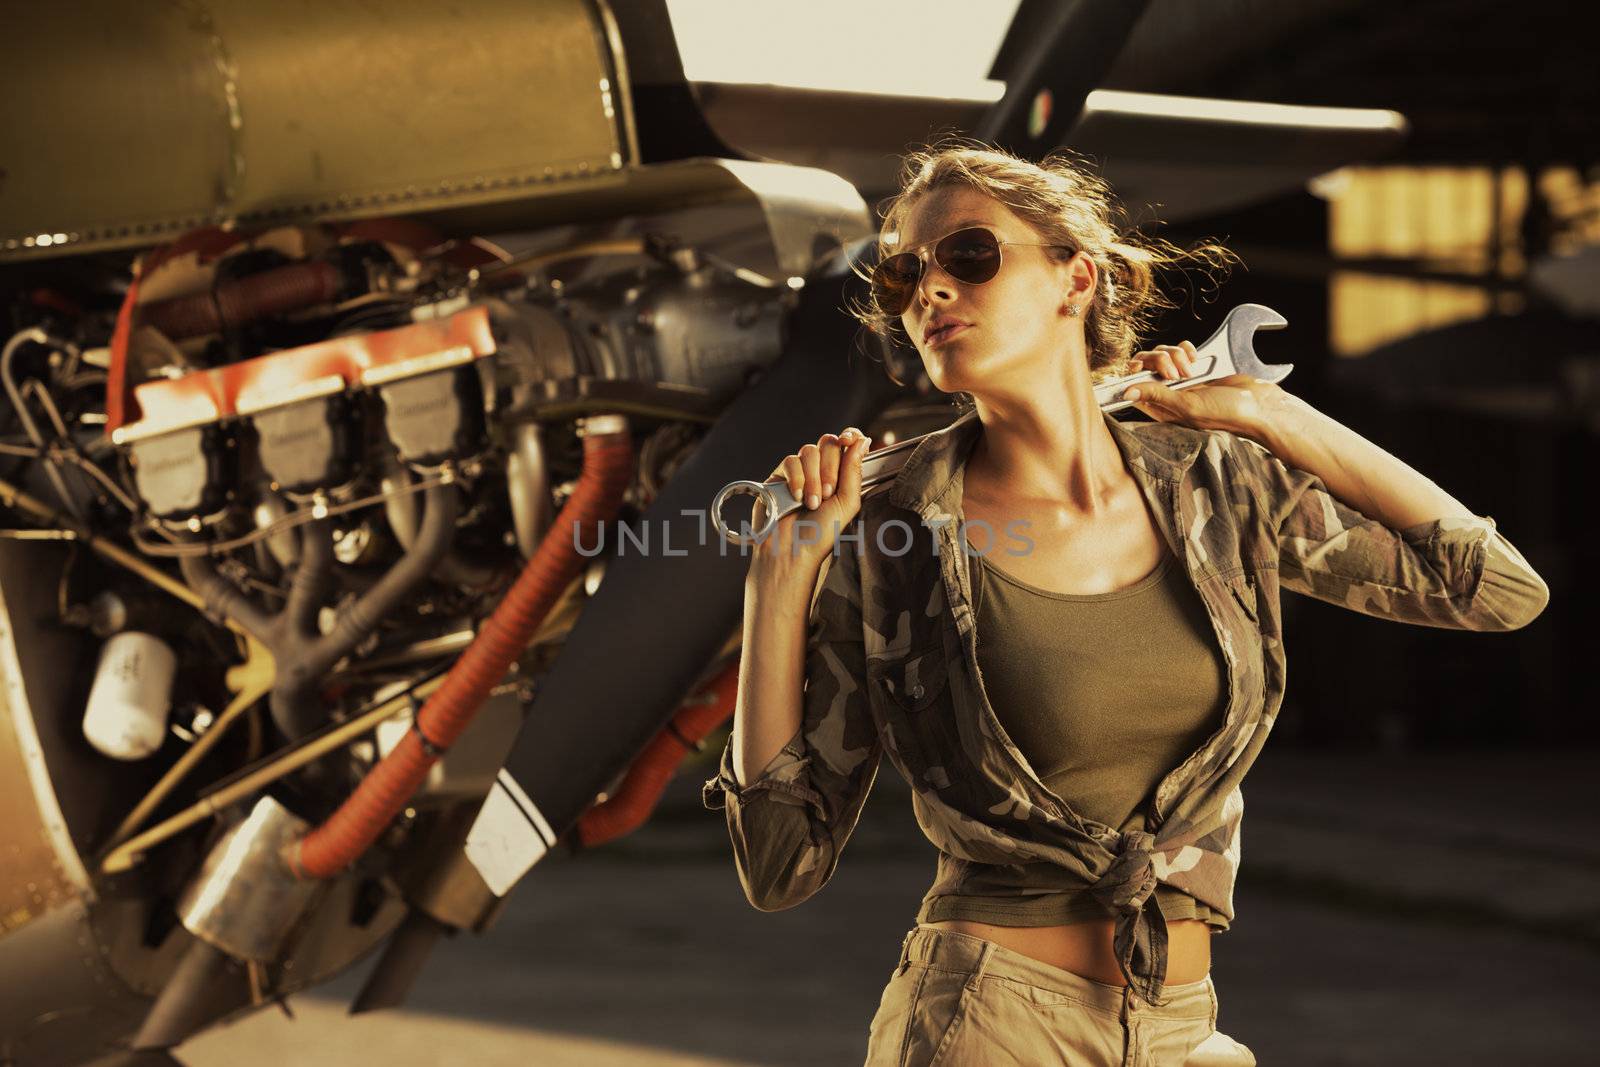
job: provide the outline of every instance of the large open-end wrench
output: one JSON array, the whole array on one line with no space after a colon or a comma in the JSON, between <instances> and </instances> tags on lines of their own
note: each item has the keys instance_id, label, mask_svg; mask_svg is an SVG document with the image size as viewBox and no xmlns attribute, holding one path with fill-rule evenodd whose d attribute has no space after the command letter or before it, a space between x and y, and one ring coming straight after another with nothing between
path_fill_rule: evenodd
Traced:
<instances>
[{"instance_id":1,"label":"large open-end wrench","mask_svg":"<svg viewBox=\"0 0 1600 1067\"><path fill-rule=\"evenodd\" d=\"M1266 364L1254 353L1253 338L1258 330L1283 328L1288 322L1279 313L1262 305L1246 303L1230 311L1214 334L1196 348L1193 375L1164 383L1169 389L1183 389L1236 374L1245 374L1269 383L1281 382L1291 372L1293 364ZM732 482L719 491L712 503L712 520L719 534L729 542L742 545L753 544L764 538L778 520L803 506L791 493L786 480L779 478L763 483L745 479ZM894 478L926 433L870 453L862 459L861 490ZM751 529L749 536L726 525L721 511L728 500L737 495L753 495L765 504L767 518L759 530ZM1104 382L1092 389L1100 409L1110 414L1134 404L1121 396L1128 387L1159 378L1155 371L1142 372Z\"/></svg>"}]
</instances>

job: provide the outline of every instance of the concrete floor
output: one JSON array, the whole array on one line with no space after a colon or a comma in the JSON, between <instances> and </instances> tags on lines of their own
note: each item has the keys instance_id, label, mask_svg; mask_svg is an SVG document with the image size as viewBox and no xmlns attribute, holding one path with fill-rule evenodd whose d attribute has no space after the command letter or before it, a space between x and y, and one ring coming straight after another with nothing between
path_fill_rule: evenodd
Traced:
<instances>
[{"instance_id":1,"label":"concrete floor","mask_svg":"<svg viewBox=\"0 0 1600 1067\"><path fill-rule=\"evenodd\" d=\"M270 1009L204 1035L178 1050L189 1067L320 1067L371 1061L404 1067L584 1064L635 1067L860 1064L867 1028L933 869L933 851L911 819L903 784L883 779L831 885L797 909L768 915L750 908L738 886L720 815L696 810L698 784L690 774L676 782L656 821L630 838L589 856L552 856L518 888L495 930L441 944L404 1010L356 1017L342 1014L365 968L292 1003L296 1021ZM1267 875L1252 882L1251 818L1260 820L1265 851L1275 789L1292 794L1303 821L1307 775L1292 768L1252 792L1235 926L1214 941L1214 975L1222 1007L1218 1026L1271 1065L1564 1065L1592 1060L1591 1021L1600 982L1600 954L1589 944L1447 908L1437 912L1377 895L1322 890L1318 881L1283 877L1283 863L1262 861ZM1407 865L1374 852L1373 869Z\"/></svg>"}]
</instances>

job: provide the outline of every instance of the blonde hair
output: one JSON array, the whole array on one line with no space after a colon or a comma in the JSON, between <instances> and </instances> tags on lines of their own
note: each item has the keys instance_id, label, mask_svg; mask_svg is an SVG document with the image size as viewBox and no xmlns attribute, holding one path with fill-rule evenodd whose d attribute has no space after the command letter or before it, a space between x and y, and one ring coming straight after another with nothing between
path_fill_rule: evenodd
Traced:
<instances>
[{"instance_id":1,"label":"blonde hair","mask_svg":"<svg viewBox=\"0 0 1600 1067\"><path fill-rule=\"evenodd\" d=\"M878 256L894 254L889 240L900 232L915 200L929 192L951 186L967 186L998 201L1039 232L1046 241L1064 247L1052 253L1062 259L1082 250L1094 260L1100 276L1083 320L1093 380L1133 373L1136 343L1161 310L1177 307L1155 284L1156 268L1198 266L1214 287L1238 257L1219 243L1208 240L1186 250L1161 238L1145 238L1126 224L1126 214L1106 182L1069 150L1055 150L1037 164L981 142L952 137L913 151L903 158L897 191L879 208L884 220L878 238ZM899 318L878 307L869 290L865 303L853 302L848 311L876 335L890 340L901 334ZM891 380L904 385L891 369ZM856 273L871 278L859 266Z\"/></svg>"}]
</instances>

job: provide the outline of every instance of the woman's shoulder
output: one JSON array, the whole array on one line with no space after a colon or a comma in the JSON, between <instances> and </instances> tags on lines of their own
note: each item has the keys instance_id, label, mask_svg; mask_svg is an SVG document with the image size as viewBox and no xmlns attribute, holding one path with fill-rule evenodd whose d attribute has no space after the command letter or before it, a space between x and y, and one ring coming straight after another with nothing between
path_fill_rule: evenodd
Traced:
<instances>
[{"instance_id":1,"label":"woman's shoulder","mask_svg":"<svg viewBox=\"0 0 1600 1067\"><path fill-rule=\"evenodd\" d=\"M1130 421L1120 424L1128 432L1149 466L1170 469L1202 465L1220 476L1226 476L1228 463L1235 455L1242 439L1229 431L1199 428L1176 422Z\"/></svg>"},{"instance_id":2,"label":"woman's shoulder","mask_svg":"<svg viewBox=\"0 0 1600 1067\"><path fill-rule=\"evenodd\" d=\"M1118 425L1136 438L1142 446L1181 451L1196 442L1203 441L1209 432L1178 422L1161 422L1142 419L1119 420Z\"/></svg>"},{"instance_id":3,"label":"woman's shoulder","mask_svg":"<svg viewBox=\"0 0 1600 1067\"><path fill-rule=\"evenodd\" d=\"M1212 513L1231 509L1232 504L1249 503L1277 494L1283 481L1282 466L1264 446L1241 434L1221 429L1203 429L1176 423L1147 422L1128 425L1146 456L1145 468L1212 498Z\"/></svg>"},{"instance_id":4,"label":"woman's shoulder","mask_svg":"<svg viewBox=\"0 0 1600 1067\"><path fill-rule=\"evenodd\" d=\"M1171 456L1181 456L1191 452L1218 457L1235 457L1242 448L1265 452L1263 447L1247 437L1226 429L1204 429L1177 422L1131 421L1121 424L1144 446Z\"/></svg>"}]
</instances>

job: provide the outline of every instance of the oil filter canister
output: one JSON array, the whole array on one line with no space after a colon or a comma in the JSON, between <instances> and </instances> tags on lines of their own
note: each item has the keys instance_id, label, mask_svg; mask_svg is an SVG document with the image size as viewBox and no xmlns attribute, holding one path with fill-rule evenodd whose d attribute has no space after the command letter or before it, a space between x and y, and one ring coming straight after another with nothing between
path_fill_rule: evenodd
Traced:
<instances>
[{"instance_id":1,"label":"oil filter canister","mask_svg":"<svg viewBox=\"0 0 1600 1067\"><path fill-rule=\"evenodd\" d=\"M176 665L176 654L161 638L145 632L125 631L111 636L104 644L89 695L83 726L85 738L99 751L115 759L136 760L147 757L161 747L166 732Z\"/></svg>"}]
</instances>

